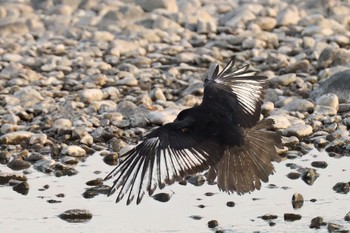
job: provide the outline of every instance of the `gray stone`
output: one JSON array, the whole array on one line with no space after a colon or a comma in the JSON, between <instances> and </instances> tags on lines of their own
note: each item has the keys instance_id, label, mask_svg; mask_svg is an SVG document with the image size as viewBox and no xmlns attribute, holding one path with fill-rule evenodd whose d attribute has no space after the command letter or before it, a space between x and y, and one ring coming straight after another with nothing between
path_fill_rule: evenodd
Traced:
<instances>
[{"instance_id":1,"label":"gray stone","mask_svg":"<svg viewBox=\"0 0 350 233\"><path fill-rule=\"evenodd\" d=\"M197 81L191 84L183 91L183 95L185 96L191 94L195 95L199 95L203 94L204 90L203 82L199 81Z\"/></svg>"},{"instance_id":2,"label":"gray stone","mask_svg":"<svg viewBox=\"0 0 350 233\"><path fill-rule=\"evenodd\" d=\"M150 95L151 99L156 100L166 101L166 98L161 88L157 87L153 89L152 89L150 93Z\"/></svg>"},{"instance_id":3,"label":"gray stone","mask_svg":"<svg viewBox=\"0 0 350 233\"><path fill-rule=\"evenodd\" d=\"M26 169L30 167L31 165L31 163L22 159L23 158L16 158L12 160L6 165L13 170L17 171L20 170Z\"/></svg>"},{"instance_id":4,"label":"gray stone","mask_svg":"<svg viewBox=\"0 0 350 233\"><path fill-rule=\"evenodd\" d=\"M52 128L57 129L70 129L72 127L72 123L71 120L62 118L55 120L52 125Z\"/></svg>"},{"instance_id":5,"label":"gray stone","mask_svg":"<svg viewBox=\"0 0 350 233\"><path fill-rule=\"evenodd\" d=\"M102 90L98 89L86 89L81 91L80 90L79 94L81 101L89 103L93 101L97 101L102 100L104 96Z\"/></svg>"},{"instance_id":6,"label":"gray stone","mask_svg":"<svg viewBox=\"0 0 350 233\"><path fill-rule=\"evenodd\" d=\"M151 123L159 125L163 125L170 122L174 121L176 117L179 112L179 109L171 109L171 108L160 112L154 111L149 112L147 116L147 117Z\"/></svg>"},{"instance_id":7,"label":"gray stone","mask_svg":"<svg viewBox=\"0 0 350 233\"><path fill-rule=\"evenodd\" d=\"M134 2L142 7L142 9L146 11L147 12L149 12L159 8L163 8L170 12L177 12L178 10L178 8L176 0L135 0Z\"/></svg>"},{"instance_id":8,"label":"gray stone","mask_svg":"<svg viewBox=\"0 0 350 233\"><path fill-rule=\"evenodd\" d=\"M17 132L13 132L7 133L5 134L0 137L0 142L4 144L10 144L15 145L17 144L28 143L30 139L34 134L34 133L27 131L15 131Z\"/></svg>"},{"instance_id":9,"label":"gray stone","mask_svg":"<svg viewBox=\"0 0 350 233\"><path fill-rule=\"evenodd\" d=\"M274 108L274 104L272 102L268 101L266 101L261 107L261 111L263 115L268 115Z\"/></svg>"},{"instance_id":10,"label":"gray stone","mask_svg":"<svg viewBox=\"0 0 350 233\"><path fill-rule=\"evenodd\" d=\"M34 135L30 138L29 143L30 144L39 144L44 145L46 143L47 139L47 135L43 133L39 133Z\"/></svg>"},{"instance_id":11,"label":"gray stone","mask_svg":"<svg viewBox=\"0 0 350 233\"><path fill-rule=\"evenodd\" d=\"M334 115L337 114L338 106L339 108L339 103L337 95L336 95L332 93L328 93L328 94L323 95L316 100L316 104L315 111L316 114L330 115Z\"/></svg>"},{"instance_id":12,"label":"gray stone","mask_svg":"<svg viewBox=\"0 0 350 233\"><path fill-rule=\"evenodd\" d=\"M117 80L116 84L119 85L132 86L136 86L138 83L137 79L132 75L127 76L122 78L123 79Z\"/></svg>"},{"instance_id":13,"label":"gray stone","mask_svg":"<svg viewBox=\"0 0 350 233\"><path fill-rule=\"evenodd\" d=\"M181 25L176 22L175 21L170 19L163 16L159 16L154 20L153 27L155 29L159 29L170 32L172 31L176 31L182 29Z\"/></svg>"},{"instance_id":14,"label":"gray stone","mask_svg":"<svg viewBox=\"0 0 350 233\"><path fill-rule=\"evenodd\" d=\"M270 83L274 84L278 84L283 86L287 86L296 81L296 74L292 73L288 73L290 74L286 74L279 76L278 76L269 80L270 82Z\"/></svg>"},{"instance_id":15,"label":"gray stone","mask_svg":"<svg viewBox=\"0 0 350 233\"><path fill-rule=\"evenodd\" d=\"M142 48L140 48L140 46L136 43L134 41L118 39L116 39L111 42L111 46L110 50L113 55L124 56L128 57L131 56L139 55L143 55L147 52Z\"/></svg>"},{"instance_id":16,"label":"gray stone","mask_svg":"<svg viewBox=\"0 0 350 233\"><path fill-rule=\"evenodd\" d=\"M277 22L275 18L271 17L258 17L255 22L262 30L266 31L270 31L276 26Z\"/></svg>"},{"instance_id":17,"label":"gray stone","mask_svg":"<svg viewBox=\"0 0 350 233\"><path fill-rule=\"evenodd\" d=\"M24 108L30 108L34 106L36 104L44 100L44 99L39 92L32 87L30 86L22 88L14 93L14 96L18 98L20 101L21 106Z\"/></svg>"},{"instance_id":18,"label":"gray stone","mask_svg":"<svg viewBox=\"0 0 350 233\"><path fill-rule=\"evenodd\" d=\"M325 94L332 93L336 94L339 98L339 102L349 102L350 100L350 70L346 70L341 72L340 72L333 75L320 84L319 88L313 91L310 96L315 99L316 99Z\"/></svg>"},{"instance_id":19,"label":"gray stone","mask_svg":"<svg viewBox=\"0 0 350 233\"><path fill-rule=\"evenodd\" d=\"M25 22L20 21L16 21L10 20L12 21L3 20L0 25L0 35L2 35L2 37L6 37L10 35L14 35L14 34L18 36L22 36L28 32L29 31L27 26Z\"/></svg>"},{"instance_id":20,"label":"gray stone","mask_svg":"<svg viewBox=\"0 0 350 233\"><path fill-rule=\"evenodd\" d=\"M62 155L66 155L76 157L85 157L86 155L86 151L82 148L78 146L74 145L69 146L65 147L64 147L61 152Z\"/></svg>"},{"instance_id":21,"label":"gray stone","mask_svg":"<svg viewBox=\"0 0 350 233\"><path fill-rule=\"evenodd\" d=\"M255 15L250 8L245 5L239 7L233 11L227 14L223 17L220 19L220 23L230 27L235 28L240 26L243 25L249 21L254 20L255 20L256 16Z\"/></svg>"},{"instance_id":22,"label":"gray stone","mask_svg":"<svg viewBox=\"0 0 350 233\"><path fill-rule=\"evenodd\" d=\"M290 121L285 116L279 115L273 115L266 118L269 119L273 119L274 122L273 127L275 129L284 129L290 127L291 125Z\"/></svg>"},{"instance_id":23,"label":"gray stone","mask_svg":"<svg viewBox=\"0 0 350 233\"><path fill-rule=\"evenodd\" d=\"M308 112L313 112L314 108L314 104L311 102L307 100L303 99L297 99L293 101L285 105L282 109L289 111Z\"/></svg>"},{"instance_id":24,"label":"gray stone","mask_svg":"<svg viewBox=\"0 0 350 233\"><path fill-rule=\"evenodd\" d=\"M311 135L313 133L313 129L310 125L302 124L295 124L297 125L293 125L287 128L285 131L286 136L295 136L299 138L302 138Z\"/></svg>"},{"instance_id":25,"label":"gray stone","mask_svg":"<svg viewBox=\"0 0 350 233\"><path fill-rule=\"evenodd\" d=\"M300 19L298 7L294 5L291 5L289 6L278 13L276 20L277 20L277 25L282 26L294 25L297 24Z\"/></svg>"},{"instance_id":26,"label":"gray stone","mask_svg":"<svg viewBox=\"0 0 350 233\"><path fill-rule=\"evenodd\" d=\"M203 10L197 12L197 16L196 16L198 20L197 23L197 32L200 33L215 33L217 30L217 22L215 18L205 11L201 11Z\"/></svg>"},{"instance_id":27,"label":"gray stone","mask_svg":"<svg viewBox=\"0 0 350 233\"><path fill-rule=\"evenodd\" d=\"M109 42L113 40L115 36L110 32L106 31L98 31L94 32L94 37L93 35L94 40L99 41L105 41Z\"/></svg>"}]
</instances>

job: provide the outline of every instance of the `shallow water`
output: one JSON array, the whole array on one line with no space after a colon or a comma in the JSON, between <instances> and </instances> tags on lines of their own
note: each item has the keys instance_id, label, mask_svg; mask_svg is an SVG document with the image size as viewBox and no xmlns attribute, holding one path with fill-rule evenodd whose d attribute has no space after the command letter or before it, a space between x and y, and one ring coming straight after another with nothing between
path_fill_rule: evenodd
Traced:
<instances>
[{"instance_id":1,"label":"shallow water","mask_svg":"<svg viewBox=\"0 0 350 233\"><path fill-rule=\"evenodd\" d=\"M113 168L105 164L97 153L75 166L79 173L70 177L55 177L32 170L31 174L27 175L30 188L29 193L25 196L14 192L10 186L0 186L0 206L1 210L0 227L0 232L103 232L211 232L207 225L208 221L216 219L219 223L219 228L228 232L316 232L309 228L311 219L317 216L322 216L325 222L331 222L340 224L350 229L349 223L344 221L344 217L350 210L350 194L339 194L331 189L338 182L350 182L350 157L345 157L338 159L329 157L326 153L321 153L314 150L307 155L293 160L286 160L275 165L276 171L275 175L271 176L269 183L263 185L261 190L241 196L220 193L215 185L205 185L197 187L190 184L183 186L176 184L165 188L160 192L174 193L169 202L162 203L148 197L144 197L143 202L137 206L133 204L127 207L124 200L117 204L113 203L115 196L107 197L103 194L90 199L83 198L82 194L87 187L85 182L99 177L103 178ZM315 168L320 175L311 187L300 179L291 180L285 176L293 170L286 166L286 163L293 163L305 167L311 167L311 161L322 160L328 162L328 167L324 169ZM68 223L57 216L67 210L76 208L87 209L94 215L90 221L83 223ZM303 207L298 210L294 210L291 203L292 197L295 192L301 193L305 199ZM296 213L302 215L302 219L292 222L285 221L283 217L284 213ZM277 219L271 220L276 224L270 227L269 222L258 217L269 213L277 215ZM4 165L0 165L0 171L11 171ZM229 201L235 202L235 207L229 207L225 205ZM53 200L63 201L60 203L51 204L46 201ZM195 220L189 216L201 216L201 220ZM60 198L55 196L60 193L64 193L66 197ZM327 228L323 226L318 232L327 232ZM214 192L214 196L205 196L206 192ZM43 186L47 184L51 187L43 191ZM101 170L100 174L93 173ZM317 199L311 203L310 199ZM205 205L200 209L198 205ZM104 183L110 185L111 181ZM270 187L272 183L276 188Z\"/></svg>"}]
</instances>

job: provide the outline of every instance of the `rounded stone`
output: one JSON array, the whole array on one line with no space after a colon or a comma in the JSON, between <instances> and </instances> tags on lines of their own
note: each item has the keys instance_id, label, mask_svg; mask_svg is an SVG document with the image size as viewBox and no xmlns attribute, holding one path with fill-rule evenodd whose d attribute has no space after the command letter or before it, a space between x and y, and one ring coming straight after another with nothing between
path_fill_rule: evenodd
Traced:
<instances>
[{"instance_id":1,"label":"rounded stone","mask_svg":"<svg viewBox=\"0 0 350 233\"><path fill-rule=\"evenodd\" d=\"M69 222L85 222L90 220L91 218L92 220L92 215L88 210L82 209L72 209L64 212L59 215L60 218Z\"/></svg>"},{"instance_id":2,"label":"rounded stone","mask_svg":"<svg viewBox=\"0 0 350 233\"><path fill-rule=\"evenodd\" d=\"M297 125L293 125L287 128L285 131L286 136L295 136L299 138L302 138L311 135L313 133L313 129L312 126L305 124L295 124Z\"/></svg>"},{"instance_id":3,"label":"rounded stone","mask_svg":"<svg viewBox=\"0 0 350 233\"><path fill-rule=\"evenodd\" d=\"M74 145L70 145L72 146L68 146L62 149L61 154L75 157L85 157L86 155L86 151L82 148L78 146Z\"/></svg>"},{"instance_id":4,"label":"rounded stone","mask_svg":"<svg viewBox=\"0 0 350 233\"><path fill-rule=\"evenodd\" d=\"M15 171L26 169L30 167L31 165L31 163L20 158L16 158L12 160L6 165L13 170L17 170Z\"/></svg>"}]
</instances>

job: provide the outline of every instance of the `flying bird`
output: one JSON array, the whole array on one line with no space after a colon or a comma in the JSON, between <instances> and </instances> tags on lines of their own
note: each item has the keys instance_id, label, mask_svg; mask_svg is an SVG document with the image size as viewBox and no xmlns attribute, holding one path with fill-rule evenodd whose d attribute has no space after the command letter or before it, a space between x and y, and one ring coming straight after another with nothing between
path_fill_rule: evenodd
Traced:
<instances>
[{"instance_id":1,"label":"flying bird","mask_svg":"<svg viewBox=\"0 0 350 233\"><path fill-rule=\"evenodd\" d=\"M120 162L104 180L115 179L108 195L117 192L116 203L127 195L127 206L136 198L136 204L140 203L145 193L152 195L157 187L162 188L175 182L180 181L186 176L202 172L209 169L209 180L213 181L217 179L218 188L222 191L241 194L261 188L261 181L267 182L269 175L274 173L274 168L271 161L280 161L275 146L281 146L281 139L278 134L264 130L273 124L272 120L259 121L263 96L263 91L268 77L258 75L253 71L249 71L248 64L234 69L234 58L223 69L219 74L219 65L217 65L212 76L204 81L204 93L202 103L197 106L181 111L173 122L161 126L144 136L143 141L120 157Z\"/></svg>"}]
</instances>

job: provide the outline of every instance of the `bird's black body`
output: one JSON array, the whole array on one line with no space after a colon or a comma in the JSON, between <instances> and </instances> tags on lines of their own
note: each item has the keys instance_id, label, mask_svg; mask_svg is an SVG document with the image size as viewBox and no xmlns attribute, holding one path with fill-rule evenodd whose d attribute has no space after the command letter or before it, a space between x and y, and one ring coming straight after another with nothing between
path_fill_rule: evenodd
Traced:
<instances>
[{"instance_id":1,"label":"bird's black body","mask_svg":"<svg viewBox=\"0 0 350 233\"><path fill-rule=\"evenodd\" d=\"M265 76L255 76L255 72L248 72L248 66L244 66L236 70L233 69L233 61L232 59L218 75L218 66L211 79L205 81L203 101L200 105L180 112L174 122L163 125L145 136L143 142L122 156L122 161L105 179L116 177L110 194L118 190L117 202L127 194L127 205L136 197L138 204L146 191L151 195L157 186L161 188L181 180L187 175L195 174L208 169L210 175L207 179L213 180L217 177L218 187L222 190L228 192L236 192L240 194L258 189L261 185L260 180L267 182L269 175L273 173L273 166L271 161L280 161L274 146L280 144L280 138L277 134L260 130L270 126L272 122L266 121L258 123L260 115L263 91L266 80Z\"/></svg>"}]
</instances>

